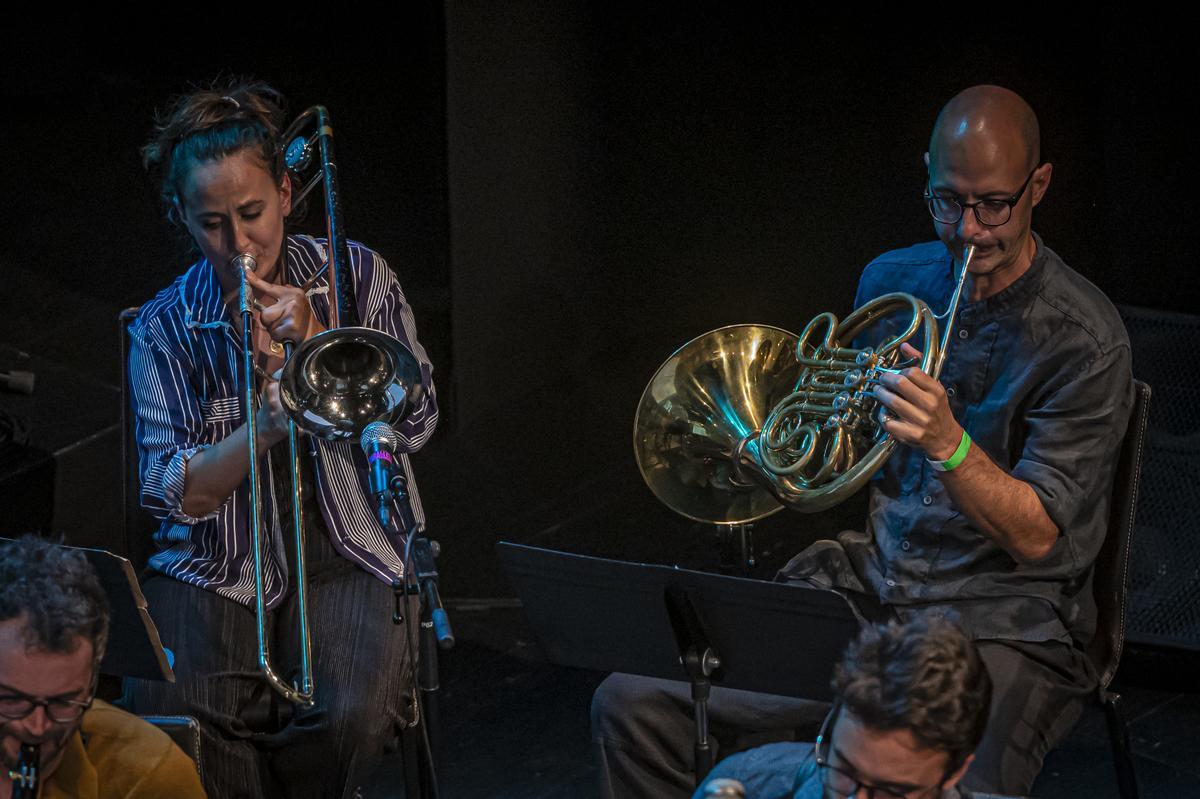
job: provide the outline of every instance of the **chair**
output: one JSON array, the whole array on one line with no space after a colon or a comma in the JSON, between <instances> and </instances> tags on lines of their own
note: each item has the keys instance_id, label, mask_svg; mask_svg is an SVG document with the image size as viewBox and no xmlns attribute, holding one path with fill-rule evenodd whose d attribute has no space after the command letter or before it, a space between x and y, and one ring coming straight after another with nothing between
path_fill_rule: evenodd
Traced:
<instances>
[{"instance_id":1,"label":"chair","mask_svg":"<svg viewBox=\"0 0 1200 799\"><path fill-rule=\"evenodd\" d=\"M1138 799L1138 790L1128 731L1121 712L1120 695L1110 690L1122 653L1125 634L1129 567L1138 489L1151 390L1147 384L1136 380L1133 409L1118 457L1111 499L1108 534L1094 564L1093 589L1098 612L1096 633L1088 649L1088 654L1096 668L1099 679L1096 697L1104 709L1117 776L1119 792L1122 799Z\"/></svg>"},{"instance_id":2,"label":"chair","mask_svg":"<svg viewBox=\"0 0 1200 799\"><path fill-rule=\"evenodd\" d=\"M140 505L138 463L134 433L131 390L129 382L128 362L130 347L127 329L139 312L139 306L123 309L118 315L118 327L121 379L121 407L122 501L123 555L140 571L145 567L154 550L151 537L159 523Z\"/></svg>"},{"instance_id":3,"label":"chair","mask_svg":"<svg viewBox=\"0 0 1200 799\"><path fill-rule=\"evenodd\" d=\"M183 715L148 715L139 717L166 733L193 761L203 782L203 771L201 767L201 740L199 723L194 717Z\"/></svg>"}]
</instances>

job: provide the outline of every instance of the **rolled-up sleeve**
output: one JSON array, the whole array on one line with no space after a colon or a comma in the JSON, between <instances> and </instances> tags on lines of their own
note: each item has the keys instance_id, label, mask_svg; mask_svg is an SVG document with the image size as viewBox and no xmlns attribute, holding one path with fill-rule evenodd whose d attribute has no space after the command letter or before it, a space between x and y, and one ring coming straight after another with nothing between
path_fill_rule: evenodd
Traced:
<instances>
[{"instance_id":1,"label":"rolled-up sleeve","mask_svg":"<svg viewBox=\"0 0 1200 799\"><path fill-rule=\"evenodd\" d=\"M1067 539L1076 563L1090 563L1099 550L1106 527L1101 516L1107 512L1115 466L1132 407L1133 394L1130 349L1122 343L1083 362L1074 373L1049 387L1045 395L1024 416L1027 433L1021 455L1011 475L1031 485L1051 519Z\"/></svg>"},{"instance_id":2,"label":"rolled-up sleeve","mask_svg":"<svg viewBox=\"0 0 1200 799\"><path fill-rule=\"evenodd\" d=\"M162 342L157 341L152 331L135 323L130 329L129 377L135 416L135 436L138 447L142 505L159 519L171 518L185 524L195 524L218 515L219 509L203 517L188 516L182 509L188 462L195 454L209 445L201 443L204 424L199 404L182 363L168 354Z\"/></svg>"},{"instance_id":3,"label":"rolled-up sleeve","mask_svg":"<svg viewBox=\"0 0 1200 799\"><path fill-rule=\"evenodd\" d=\"M396 428L404 451L414 452L423 447L435 430L438 418L438 409L432 375L432 366L425 350L418 340L414 316L394 273L382 257L365 247L358 246L351 249L351 262L360 279L359 308L365 326L391 334L410 350L419 363L423 389L402 421Z\"/></svg>"}]
</instances>

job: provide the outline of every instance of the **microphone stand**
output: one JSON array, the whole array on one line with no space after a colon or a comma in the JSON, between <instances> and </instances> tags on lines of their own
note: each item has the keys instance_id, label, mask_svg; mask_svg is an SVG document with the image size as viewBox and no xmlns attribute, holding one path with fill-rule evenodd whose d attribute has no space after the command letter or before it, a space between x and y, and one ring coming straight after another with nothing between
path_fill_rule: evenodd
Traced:
<instances>
[{"instance_id":1,"label":"microphone stand","mask_svg":"<svg viewBox=\"0 0 1200 799\"><path fill-rule=\"evenodd\" d=\"M397 580L392 582L397 604L392 623L402 624L402 595L417 595L419 599L419 614L420 628L417 658L419 700L424 726L424 744L429 757L418 764L420 796L438 796L436 764L440 759L442 748L442 737L439 702L440 683L438 649L451 649L455 643L455 637L438 589L436 559L440 552L440 545L424 536L415 526L407 533L410 537L409 549L411 558L406 564L415 573L415 585ZM390 492L396 500L406 497L406 488L402 474L395 474L389 484ZM388 513L382 501L378 513L382 525L387 523Z\"/></svg>"}]
</instances>

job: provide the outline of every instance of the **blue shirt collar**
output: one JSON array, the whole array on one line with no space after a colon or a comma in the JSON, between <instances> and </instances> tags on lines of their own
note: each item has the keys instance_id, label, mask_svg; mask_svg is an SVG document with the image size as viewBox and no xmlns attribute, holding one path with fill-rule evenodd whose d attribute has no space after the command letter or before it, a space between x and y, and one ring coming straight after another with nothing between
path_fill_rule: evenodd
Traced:
<instances>
[{"instance_id":1,"label":"blue shirt collar","mask_svg":"<svg viewBox=\"0 0 1200 799\"><path fill-rule=\"evenodd\" d=\"M971 302L964 299L959 308L965 322L975 323L1003 315L1014 307L1024 307L1030 298L1042 288L1046 272L1047 251L1040 237L1035 232L1031 232L1036 246L1035 255L1029 268L1013 283L998 293L979 301Z\"/></svg>"}]
</instances>

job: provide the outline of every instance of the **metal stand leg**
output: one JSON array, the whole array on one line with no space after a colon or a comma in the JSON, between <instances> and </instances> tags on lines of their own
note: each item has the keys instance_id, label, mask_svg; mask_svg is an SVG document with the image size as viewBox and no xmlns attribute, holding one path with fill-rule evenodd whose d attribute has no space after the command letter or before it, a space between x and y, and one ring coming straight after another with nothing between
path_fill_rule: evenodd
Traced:
<instances>
[{"instance_id":1,"label":"metal stand leg","mask_svg":"<svg viewBox=\"0 0 1200 799\"><path fill-rule=\"evenodd\" d=\"M1119 704L1121 695L1105 691L1102 696L1116 773L1119 792L1122 799L1139 799L1139 794L1128 731Z\"/></svg>"},{"instance_id":2,"label":"metal stand leg","mask_svg":"<svg viewBox=\"0 0 1200 799\"><path fill-rule=\"evenodd\" d=\"M668 587L664 597L680 660L689 677L693 702L695 727L694 766L696 785L700 784L713 766L713 754L709 739L707 706L711 685L710 678L721 669L721 660L714 648L709 644L709 638L697 603L698 597L694 592L684 589Z\"/></svg>"},{"instance_id":3,"label":"metal stand leg","mask_svg":"<svg viewBox=\"0 0 1200 799\"><path fill-rule=\"evenodd\" d=\"M694 708L695 738L694 750L695 760L695 779L697 788L713 767L713 754L708 733L707 703L709 698L711 685L709 677L720 665L719 659L711 649L705 649L703 655L697 655L694 649L690 649L685 659L685 665L691 677L691 692Z\"/></svg>"},{"instance_id":4,"label":"metal stand leg","mask_svg":"<svg viewBox=\"0 0 1200 799\"><path fill-rule=\"evenodd\" d=\"M722 571L737 572L742 576L748 577L756 563L753 540L753 523L743 524L721 524L715 525L718 535L719 561Z\"/></svg>"},{"instance_id":5,"label":"metal stand leg","mask_svg":"<svg viewBox=\"0 0 1200 799\"><path fill-rule=\"evenodd\" d=\"M450 649L454 644L454 635L438 592L435 559L438 553L437 544L413 531L412 564L417 584L405 584L398 580L393 583L396 605L392 619L395 624L404 624L404 596L419 595L419 650L413 654L417 659L419 723L401 736L404 753L406 794L411 799L439 796L436 765L440 762L442 746L439 701L440 680L439 671L439 649Z\"/></svg>"},{"instance_id":6,"label":"metal stand leg","mask_svg":"<svg viewBox=\"0 0 1200 799\"><path fill-rule=\"evenodd\" d=\"M436 779L436 764L441 763L442 742L439 701L440 681L438 655L438 642L428 604L423 602L420 623L420 646L419 687L422 717L426 739L423 743L428 745L428 759L423 759L420 768L422 796L433 797L439 795Z\"/></svg>"}]
</instances>

